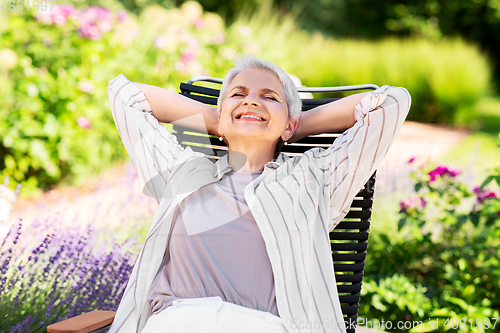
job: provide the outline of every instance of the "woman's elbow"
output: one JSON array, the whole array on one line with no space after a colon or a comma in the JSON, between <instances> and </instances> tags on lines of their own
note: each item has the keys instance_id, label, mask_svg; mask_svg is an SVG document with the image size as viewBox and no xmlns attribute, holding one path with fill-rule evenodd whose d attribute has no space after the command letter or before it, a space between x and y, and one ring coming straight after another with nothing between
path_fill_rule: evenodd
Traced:
<instances>
[{"instance_id":1,"label":"woman's elbow","mask_svg":"<svg viewBox=\"0 0 500 333\"><path fill-rule=\"evenodd\" d=\"M411 104L411 96L407 89L403 87L396 87L393 91L393 96L400 105L405 106L404 109L409 109Z\"/></svg>"}]
</instances>

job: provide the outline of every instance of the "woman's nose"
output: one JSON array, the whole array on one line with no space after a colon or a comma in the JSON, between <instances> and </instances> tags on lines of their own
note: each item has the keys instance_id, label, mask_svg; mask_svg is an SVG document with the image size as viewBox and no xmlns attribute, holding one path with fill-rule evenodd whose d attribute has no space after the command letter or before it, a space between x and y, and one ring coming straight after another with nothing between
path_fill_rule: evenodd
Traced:
<instances>
[{"instance_id":1,"label":"woman's nose","mask_svg":"<svg viewBox=\"0 0 500 333\"><path fill-rule=\"evenodd\" d=\"M248 106L260 106L260 103L258 99L258 95L257 97L256 94L249 93L251 94L247 94L247 95L244 101L243 100L243 105Z\"/></svg>"}]
</instances>

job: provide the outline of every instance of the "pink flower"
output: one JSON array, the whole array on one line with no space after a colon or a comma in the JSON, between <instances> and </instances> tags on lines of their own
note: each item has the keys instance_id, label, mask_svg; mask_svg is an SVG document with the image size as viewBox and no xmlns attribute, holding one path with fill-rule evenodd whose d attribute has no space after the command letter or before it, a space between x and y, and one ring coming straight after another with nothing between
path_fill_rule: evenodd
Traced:
<instances>
[{"instance_id":1,"label":"pink flower","mask_svg":"<svg viewBox=\"0 0 500 333\"><path fill-rule=\"evenodd\" d=\"M422 198L412 199L414 198L408 198L400 202L400 213L408 213L408 210L413 209L422 208L426 206L426 201Z\"/></svg>"},{"instance_id":2,"label":"pink flower","mask_svg":"<svg viewBox=\"0 0 500 333\"><path fill-rule=\"evenodd\" d=\"M411 163L417 159L414 155L413 157L408 160L409 161L405 163Z\"/></svg>"},{"instance_id":3,"label":"pink flower","mask_svg":"<svg viewBox=\"0 0 500 333\"><path fill-rule=\"evenodd\" d=\"M52 19L54 24L58 25L62 25L66 24L68 18L76 18L78 14L76 10L73 5L69 4L64 4L66 5L60 5L55 8L52 15Z\"/></svg>"},{"instance_id":4,"label":"pink flower","mask_svg":"<svg viewBox=\"0 0 500 333\"><path fill-rule=\"evenodd\" d=\"M79 30L80 37L89 38L93 40L98 40L101 38L101 34L98 27L93 23L87 23L82 26Z\"/></svg>"},{"instance_id":5,"label":"pink flower","mask_svg":"<svg viewBox=\"0 0 500 333\"><path fill-rule=\"evenodd\" d=\"M53 24L52 17L52 13L49 11L40 11L36 13L34 17L35 21L44 23L45 24Z\"/></svg>"},{"instance_id":6,"label":"pink flower","mask_svg":"<svg viewBox=\"0 0 500 333\"><path fill-rule=\"evenodd\" d=\"M77 14L77 12L73 5L69 4L65 4L63 5L59 5L58 8L59 10L66 18L71 17L75 17Z\"/></svg>"},{"instance_id":7,"label":"pink flower","mask_svg":"<svg viewBox=\"0 0 500 333\"><path fill-rule=\"evenodd\" d=\"M181 61L177 61L175 65L176 70L180 72L184 72L185 71L187 66L186 65L185 63Z\"/></svg>"},{"instance_id":8,"label":"pink flower","mask_svg":"<svg viewBox=\"0 0 500 333\"><path fill-rule=\"evenodd\" d=\"M216 34L213 38L213 42L218 45L222 44L225 40L225 36L221 33Z\"/></svg>"},{"instance_id":9,"label":"pink flower","mask_svg":"<svg viewBox=\"0 0 500 333\"><path fill-rule=\"evenodd\" d=\"M203 28L204 24L204 20L201 18L197 18L193 21L193 25L197 28L199 29Z\"/></svg>"},{"instance_id":10,"label":"pink flower","mask_svg":"<svg viewBox=\"0 0 500 333\"><path fill-rule=\"evenodd\" d=\"M195 59L195 55L191 52L189 51L185 51L181 56L181 60L184 64L188 64L194 60Z\"/></svg>"},{"instance_id":11,"label":"pink flower","mask_svg":"<svg viewBox=\"0 0 500 333\"><path fill-rule=\"evenodd\" d=\"M55 25L59 25L60 26L65 25L67 20L65 16L63 14L56 11L52 14L52 20Z\"/></svg>"},{"instance_id":12,"label":"pink flower","mask_svg":"<svg viewBox=\"0 0 500 333\"><path fill-rule=\"evenodd\" d=\"M102 21L98 23L98 25L100 32L107 32L111 31L112 27L111 22L109 21Z\"/></svg>"},{"instance_id":13,"label":"pink flower","mask_svg":"<svg viewBox=\"0 0 500 333\"><path fill-rule=\"evenodd\" d=\"M90 38L94 40L99 40L101 37L101 33L109 32L112 28L111 21L112 16L111 12L107 9L103 7L89 7L80 13L80 24L81 26L79 30L80 36L86 38Z\"/></svg>"},{"instance_id":14,"label":"pink flower","mask_svg":"<svg viewBox=\"0 0 500 333\"><path fill-rule=\"evenodd\" d=\"M415 161L416 157L415 156L411 158L409 158L411 159L406 162L408 163L413 163L411 162Z\"/></svg>"},{"instance_id":15,"label":"pink flower","mask_svg":"<svg viewBox=\"0 0 500 333\"><path fill-rule=\"evenodd\" d=\"M111 12L107 9L103 7L96 6L92 6L87 8L81 12L80 17L82 20L97 23L97 21L106 21L111 19Z\"/></svg>"},{"instance_id":16,"label":"pink flower","mask_svg":"<svg viewBox=\"0 0 500 333\"><path fill-rule=\"evenodd\" d=\"M35 15L35 21L41 21L47 24L53 24L61 26L66 24L68 18L72 18L75 19L78 15L78 13L74 6L70 4L63 5L54 5L53 11L41 11Z\"/></svg>"},{"instance_id":17,"label":"pink flower","mask_svg":"<svg viewBox=\"0 0 500 333\"><path fill-rule=\"evenodd\" d=\"M155 38L154 43L153 43L156 48L161 49L167 46L167 39L164 37L160 35Z\"/></svg>"},{"instance_id":18,"label":"pink flower","mask_svg":"<svg viewBox=\"0 0 500 333\"><path fill-rule=\"evenodd\" d=\"M452 177L454 177L460 174L460 170L457 168L452 170L447 167L448 166L442 165L440 165L433 170L429 172L430 179L429 182L433 182L436 178L441 176L448 175Z\"/></svg>"},{"instance_id":19,"label":"pink flower","mask_svg":"<svg viewBox=\"0 0 500 333\"><path fill-rule=\"evenodd\" d=\"M121 10L117 12L117 16L120 21L126 21L128 18L129 17L126 11L122 10Z\"/></svg>"},{"instance_id":20,"label":"pink flower","mask_svg":"<svg viewBox=\"0 0 500 333\"><path fill-rule=\"evenodd\" d=\"M478 185L474 187L473 191L476 193L477 197L477 202L481 204L482 203L487 199L492 198L497 198L497 196L495 192L489 191L483 189Z\"/></svg>"},{"instance_id":21,"label":"pink flower","mask_svg":"<svg viewBox=\"0 0 500 333\"><path fill-rule=\"evenodd\" d=\"M91 123L88 118L84 117L85 116L81 116L77 118L77 124L82 128L88 129L92 127Z\"/></svg>"},{"instance_id":22,"label":"pink flower","mask_svg":"<svg viewBox=\"0 0 500 333\"><path fill-rule=\"evenodd\" d=\"M425 207L427 203L426 202L423 198L420 198L420 205L421 207Z\"/></svg>"}]
</instances>

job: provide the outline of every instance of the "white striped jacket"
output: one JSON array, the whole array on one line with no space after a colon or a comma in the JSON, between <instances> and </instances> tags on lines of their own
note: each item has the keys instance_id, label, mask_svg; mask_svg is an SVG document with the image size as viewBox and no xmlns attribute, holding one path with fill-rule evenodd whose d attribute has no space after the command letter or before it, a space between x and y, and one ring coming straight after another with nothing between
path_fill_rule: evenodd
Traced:
<instances>
[{"instance_id":1,"label":"white striped jacket","mask_svg":"<svg viewBox=\"0 0 500 333\"><path fill-rule=\"evenodd\" d=\"M277 159L266 164L263 173L245 187L245 198L264 239L274 275L277 306L284 325L289 332L346 332L337 291L329 238L329 233L346 215L354 198L383 159L396 137L408 113L411 99L407 89L385 86L366 95L355 108L356 123L335 140L328 149L314 148L307 151L300 157L289 157L281 153ZM226 156L213 163L205 155L180 146L176 139L153 115L151 107L143 93L121 73L117 78L110 81L108 87L110 107L121 138L142 182L144 194L156 198L159 206L148 234L131 275L110 332L141 332L149 315L147 300L149 289L161 265L176 209L184 198L206 184L219 181L231 169Z\"/></svg>"}]
</instances>

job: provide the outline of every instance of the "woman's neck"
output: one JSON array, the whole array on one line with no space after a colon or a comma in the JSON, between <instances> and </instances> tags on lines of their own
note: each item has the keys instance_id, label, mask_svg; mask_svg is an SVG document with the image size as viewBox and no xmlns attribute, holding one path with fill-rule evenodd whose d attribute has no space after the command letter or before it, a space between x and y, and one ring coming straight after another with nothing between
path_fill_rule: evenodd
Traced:
<instances>
[{"instance_id":1,"label":"woman's neck","mask_svg":"<svg viewBox=\"0 0 500 333\"><path fill-rule=\"evenodd\" d=\"M245 149L236 150L230 149L229 152L229 163L235 172L262 172L266 163L273 161L274 154L274 150L270 151L265 151L261 148L251 147L245 147Z\"/></svg>"}]
</instances>

